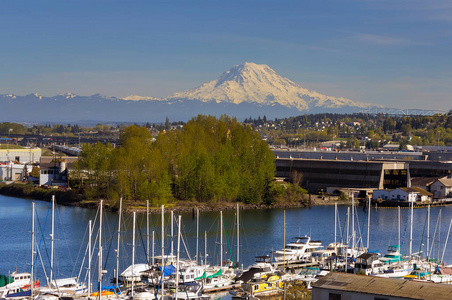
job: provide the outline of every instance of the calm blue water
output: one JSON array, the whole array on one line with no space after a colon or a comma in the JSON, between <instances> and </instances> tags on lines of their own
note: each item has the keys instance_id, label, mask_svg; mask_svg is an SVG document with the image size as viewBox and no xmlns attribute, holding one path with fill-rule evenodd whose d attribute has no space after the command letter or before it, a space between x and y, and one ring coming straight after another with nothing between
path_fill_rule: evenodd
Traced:
<instances>
[{"instance_id":1,"label":"calm blue water","mask_svg":"<svg viewBox=\"0 0 452 300\"><path fill-rule=\"evenodd\" d=\"M57 277L78 276L82 268L81 277L84 281L87 265L87 257L85 253L88 241L88 222L96 219L97 211L93 209L57 206L55 221L55 255L54 272ZM22 271L30 271L31 253L31 234L32 200L0 196L0 252L3 256L0 260L0 274L6 274L15 270ZM270 251L282 248L284 243L284 209L240 211L240 263L246 267L252 263L255 256L270 254ZM309 235L326 245L334 241L334 206L321 206L317 207L286 210L286 243L296 236ZM398 232L398 224L397 209L373 208L371 212L370 239L370 248L384 253L389 245L397 244ZM38 278L44 283L46 277L45 273L49 274L51 218L49 202L35 201L36 205L36 240L39 246L36 268ZM220 257L220 212L200 212L200 228L199 251L201 258L204 259L204 232L207 232L207 242L208 262L212 264L217 263ZM106 285L113 276L116 265L117 229L118 215L114 213L104 212L103 241L105 268L108 272L104 279ZM442 214L440 226L439 256L442 256L450 221L452 216L452 206L431 208L430 233L431 245L440 210ZM426 251L427 239L427 208L414 209L413 252ZM131 264L132 240L132 215L125 214L121 226L120 271ZM224 237L224 260L231 257L236 260L236 211L225 211L224 216L224 225L227 233ZM196 252L196 219L191 213L182 215L183 234L185 246L181 245L181 256L188 257L186 249L192 258ZM146 220L144 215L137 215L137 225L136 244L136 263L145 262L146 243ZM401 209L401 233L403 253L409 253L409 209ZM366 213L358 206L355 229L359 238L361 230L364 244L367 245L367 224ZM151 233L154 229L156 238L155 249L156 256L161 254L161 215L151 215ZM170 216L165 214L165 252L170 253ZM337 229L339 241L340 230L345 232L347 206L338 206L341 229ZM448 264L452 264L452 247L448 246L445 252L444 259ZM97 278L97 247L93 260L93 278ZM436 234L432 257L438 257L438 234ZM177 247L176 226L174 226L174 255ZM93 236L97 236L98 227L97 222Z\"/></svg>"}]
</instances>

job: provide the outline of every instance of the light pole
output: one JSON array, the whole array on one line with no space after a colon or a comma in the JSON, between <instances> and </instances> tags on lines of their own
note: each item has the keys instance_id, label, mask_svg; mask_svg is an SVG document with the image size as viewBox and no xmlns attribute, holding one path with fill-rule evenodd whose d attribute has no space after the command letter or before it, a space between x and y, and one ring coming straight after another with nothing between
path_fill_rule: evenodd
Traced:
<instances>
[{"instance_id":1,"label":"light pole","mask_svg":"<svg viewBox=\"0 0 452 300\"><path fill-rule=\"evenodd\" d=\"M7 149L9 149L10 135L10 134L13 129L10 128L8 131L8 138L7 145Z\"/></svg>"}]
</instances>

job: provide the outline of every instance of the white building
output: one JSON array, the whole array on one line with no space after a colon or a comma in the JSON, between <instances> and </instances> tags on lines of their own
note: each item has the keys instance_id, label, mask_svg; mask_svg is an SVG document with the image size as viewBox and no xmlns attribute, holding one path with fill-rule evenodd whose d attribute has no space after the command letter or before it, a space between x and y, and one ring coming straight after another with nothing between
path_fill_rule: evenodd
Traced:
<instances>
[{"instance_id":1,"label":"white building","mask_svg":"<svg viewBox=\"0 0 452 300\"><path fill-rule=\"evenodd\" d=\"M68 186L69 173L72 168L72 164L79 158L76 157L67 157L56 158L50 157L42 157L40 164L40 176L39 185L59 186L64 187Z\"/></svg>"},{"instance_id":2,"label":"white building","mask_svg":"<svg viewBox=\"0 0 452 300\"><path fill-rule=\"evenodd\" d=\"M380 199L385 200L389 200L389 194L390 190L386 189L382 189L378 190L374 190L373 192L373 196L372 199L375 200Z\"/></svg>"},{"instance_id":3,"label":"white building","mask_svg":"<svg viewBox=\"0 0 452 300\"><path fill-rule=\"evenodd\" d=\"M406 201L410 202L423 201L431 201L432 194L421 188L415 187L411 188L399 188L392 190L373 190L373 200L380 199L385 200Z\"/></svg>"},{"instance_id":4,"label":"white building","mask_svg":"<svg viewBox=\"0 0 452 300\"><path fill-rule=\"evenodd\" d=\"M27 178L25 178L27 172L29 174L32 170L32 165L17 164L10 162L6 163L0 163L0 181L22 181Z\"/></svg>"},{"instance_id":5,"label":"white building","mask_svg":"<svg viewBox=\"0 0 452 300\"><path fill-rule=\"evenodd\" d=\"M431 184L430 186L430 190L435 197L444 198L448 197L452 197L452 178L448 177L445 177L438 179Z\"/></svg>"}]
</instances>

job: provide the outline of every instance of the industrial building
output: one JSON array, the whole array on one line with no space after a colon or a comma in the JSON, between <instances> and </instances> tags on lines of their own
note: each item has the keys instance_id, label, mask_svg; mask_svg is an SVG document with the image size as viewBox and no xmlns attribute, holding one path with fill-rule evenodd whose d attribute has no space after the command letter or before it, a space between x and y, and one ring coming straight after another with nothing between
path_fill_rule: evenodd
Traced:
<instances>
[{"instance_id":1,"label":"industrial building","mask_svg":"<svg viewBox=\"0 0 452 300\"><path fill-rule=\"evenodd\" d=\"M8 162L12 161L22 163L39 163L39 162L41 158L41 149L39 148L25 148L23 149L0 149L0 162Z\"/></svg>"},{"instance_id":2,"label":"industrial building","mask_svg":"<svg viewBox=\"0 0 452 300\"><path fill-rule=\"evenodd\" d=\"M315 193L321 190L325 190L330 187L347 188L361 188L390 189L407 186L410 179L409 167L409 163L399 162L369 161L354 161L315 159L282 159L280 158L275 161L276 167L276 177L292 180L296 177L300 178L302 182L301 185L310 191Z\"/></svg>"}]
</instances>

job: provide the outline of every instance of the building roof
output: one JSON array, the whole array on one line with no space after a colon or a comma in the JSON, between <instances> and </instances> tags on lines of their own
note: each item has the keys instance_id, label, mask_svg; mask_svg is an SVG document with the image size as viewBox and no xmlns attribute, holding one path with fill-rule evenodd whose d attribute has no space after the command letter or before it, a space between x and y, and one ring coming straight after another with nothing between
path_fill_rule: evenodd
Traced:
<instances>
[{"instance_id":1,"label":"building roof","mask_svg":"<svg viewBox=\"0 0 452 300\"><path fill-rule=\"evenodd\" d=\"M43 169L49 169L53 167L59 167L59 164L60 163L52 161L56 158L52 157L41 157L40 162L40 168ZM66 163L66 167L68 170L72 170L73 168L73 163L78 160L78 157L63 156L65 157L61 157ZM59 159L60 157L59 157L55 159Z\"/></svg>"},{"instance_id":2,"label":"building roof","mask_svg":"<svg viewBox=\"0 0 452 300\"><path fill-rule=\"evenodd\" d=\"M402 190L408 193L418 193L425 196L433 196L433 194L419 187L412 187L410 188L399 188Z\"/></svg>"},{"instance_id":3,"label":"building roof","mask_svg":"<svg viewBox=\"0 0 452 300\"><path fill-rule=\"evenodd\" d=\"M434 299L439 300L452 299L452 285L448 285L435 283L377 277L373 276L367 276L343 273L338 273L332 272L312 284L314 289L326 289L340 291L344 291L386 296L397 297L408 299Z\"/></svg>"},{"instance_id":4,"label":"building roof","mask_svg":"<svg viewBox=\"0 0 452 300\"><path fill-rule=\"evenodd\" d=\"M441 177L412 177L411 180L411 186L414 187L424 187L428 186Z\"/></svg>"},{"instance_id":5,"label":"building roof","mask_svg":"<svg viewBox=\"0 0 452 300\"><path fill-rule=\"evenodd\" d=\"M438 179L439 182L443 184L443 185L448 187L452 187L452 179L447 177L443 177L443 178Z\"/></svg>"}]
</instances>

